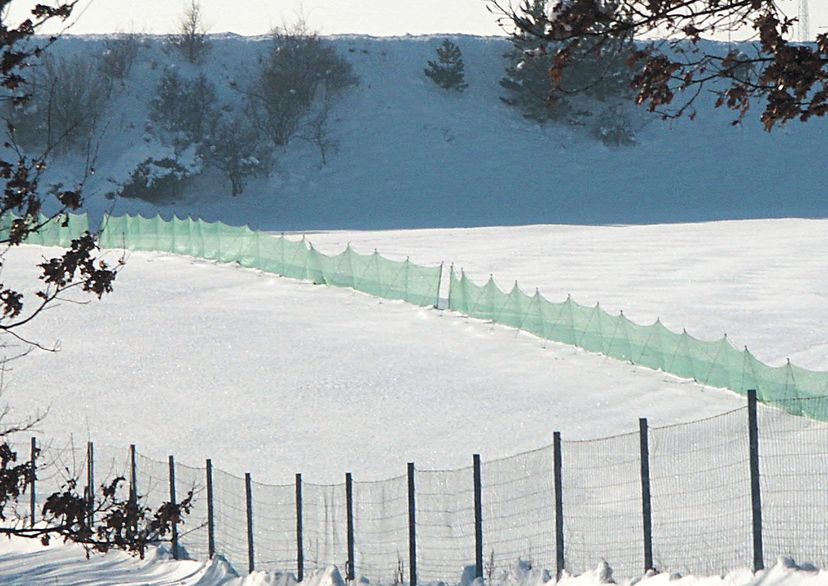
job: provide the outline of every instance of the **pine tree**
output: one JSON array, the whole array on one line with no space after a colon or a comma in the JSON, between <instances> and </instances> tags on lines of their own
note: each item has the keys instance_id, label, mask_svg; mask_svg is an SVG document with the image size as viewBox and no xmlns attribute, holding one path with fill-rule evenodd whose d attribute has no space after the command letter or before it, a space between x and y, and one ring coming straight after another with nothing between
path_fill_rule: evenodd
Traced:
<instances>
[{"instance_id":1,"label":"pine tree","mask_svg":"<svg viewBox=\"0 0 828 586\"><path fill-rule=\"evenodd\" d=\"M508 96L500 98L506 103L520 108L526 117L540 123L550 120L565 120L583 125L583 118L589 116L596 102L615 102L631 96L629 85L632 73L625 63L632 46L631 39L614 39L599 46L586 40L571 51L569 62L557 84L553 83L550 73L558 46L544 39L543 32L548 17L547 10L548 0L524 0L519 9L521 25L511 36L512 48L504 57L509 61L505 76L500 83L508 92ZM597 109L602 111L605 107L599 105Z\"/></svg>"},{"instance_id":2,"label":"pine tree","mask_svg":"<svg viewBox=\"0 0 828 586\"><path fill-rule=\"evenodd\" d=\"M447 38L437 50L438 62L428 60L428 66L424 71L425 75L441 88L461 92L469 86L465 81L464 66L461 49Z\"/></svg>"},{"instance_id":3,"label":"pine tree","mask_svg":"<svg viewBox=\"0 0 828 586\"><path fill-rule=\"evenodd\" d=\"M561 113L561 109L554 110L550 101L550 85L549 70L552 64L552 59L547 53L548 41L522 30L518 30L511 34L512 49L503 56L510 63L506 68L506 74L499 83L508 91L508 96L500 98L504 103L521 109L525 117L540 123L546 122ZM527 23L543 23L546 16L546 0L525 0L520 7L521 17L526 19Z\"/></svg>"}]
</instances>

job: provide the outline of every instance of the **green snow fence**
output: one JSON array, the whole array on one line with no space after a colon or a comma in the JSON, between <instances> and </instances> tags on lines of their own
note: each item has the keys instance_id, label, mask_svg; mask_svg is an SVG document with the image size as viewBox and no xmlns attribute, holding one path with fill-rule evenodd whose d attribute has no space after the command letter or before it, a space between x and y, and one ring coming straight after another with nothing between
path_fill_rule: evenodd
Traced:
<instances>
[{"instance_id":1,"label":"green snow fence","mask_svg":"<svg viewBox=\"0 0 828 586\"><path fill-rule=\"evenodd\" d=\"M174 218L169 222L157 215L151 219L138 216L106 217L104 221L100 242L102 247L147 251L170 252L229 263L236 262L243 266L286 277L339 287L347 287L381 298L399 300L422 306L436 305L443 268L419 266L409 261L392 261L381 256L376 251L370 255L359 255L348 246L341 254L329 256L319 252L304 239L295 241L252 230L248 226L236 227L217 222L211 223L199 220Z\"/></svg>"},{"instance_id":2,"label":"green snow fence","mask_svg":"<svg viewBox=\"0 0 828 586\"><path fill-rule=\"evenodd\" d=\"M65 216L49 220L47 216L40 214L38 222L46 224L35 233L30 234L25 241L28 244L46 246L59 246L64 247L69 246L72 240L77 238L89 230L88 218L86 214L69 214ZM6 214L0 220L0 238L7 238L11 224L16 218L10 214Z\"/></svg>"},{"instance_id":3,"label":"green snow fence","mask_svg":"<svg viewBox=\"0 0 828 586\"><path fill-rule=\"evenodd\" d=\"M492 277L483 285L474 284L462 270L459 275L452 269L450 274L449 309L477 318L523 330L542 338L575 346L621 360L659 370L707 385L726 388L741 393L755 388L761 401L778 405L786 411L828 421L828 373L810 371L788 364L782 367L771 367L757 360L746 348L742 351L735 349L725 336L720 341L710 342L695 339L685 331L680 334L670 331L658 319L653 325L643 326L631 322L622 313L614 316L607 313L597 303L593 308L580 305L569 297L562 303L548 302L537 290L531 296L522 291L516 283L508 294L500 290Z\"/></svg>"}]
</instances>

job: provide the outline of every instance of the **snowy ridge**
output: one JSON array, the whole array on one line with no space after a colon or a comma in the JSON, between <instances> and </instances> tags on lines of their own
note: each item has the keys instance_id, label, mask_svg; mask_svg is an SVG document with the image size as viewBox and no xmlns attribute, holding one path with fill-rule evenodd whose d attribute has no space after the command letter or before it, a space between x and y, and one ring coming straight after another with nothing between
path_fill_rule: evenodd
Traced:
<instances>
[{"instance_id":1,"label":"snowy ridge","mask_svg":"<svg viewBox=\"0 0 828 586\"><path fill-rule=\"evenodd\" d=\"M221 104L239 104L241 94L232 87L243 87L255 72L257 60L270 46L267 39L217 35L206 64L194 67L164 45L162 38L147 37L124 85L116 84L101 122L103 131L96 168L88 189L90 211L97 215L106 211L188 215L266 230L375 229L544 224L636 224L754 218L804 217L821 218L828 214L822 194L827 186L821 173L798 173L796 169L820 169L828 138L825 119L790 124L769 134L751 117L740 127L730 126L734 115L702 101L698 120L666 122L644 115L635 147L609 148L577 128L558 124L537 126L500 100L508 41L498 37L451 36L463 52L468 90L456 96L443 92L422 73L444 36L377 38L347 35L329 40L352 65L361 82L333 106L329 134L335 145L325 166L312 143L298 138L273 151L277 166L271 176L252 181L242 195L233 199L223 177L210 172L196 178L176 201L158 206L135 200L105 198L149 150L161 148L147 122L148 106L163 71L174 70L187 79L203 73L216 87ZM104 38L72 37L61 40L54 50L62 54L80 53L91 58L103 51ZM66 158L52 161L49 179L72 181L81 162Z\"/></svg>"}]
</instances>

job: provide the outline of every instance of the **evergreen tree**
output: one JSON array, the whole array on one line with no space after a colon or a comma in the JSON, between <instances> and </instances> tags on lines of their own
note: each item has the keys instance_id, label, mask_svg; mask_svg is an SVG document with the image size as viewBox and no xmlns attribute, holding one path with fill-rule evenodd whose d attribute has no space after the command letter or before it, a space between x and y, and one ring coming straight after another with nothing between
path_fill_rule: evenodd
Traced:
<instances>
[{"instance_id":1,"label":"evergreen tree","mask_svg":"<svg viewBox=\"0 0 828 586\"><path fill-rule=\"evenodd\" d=\"M519 9L520 25L511 37L512 49L504 56L509 62L501 84L509 93L501 99L506 103L520 108L526 117L540 123L550 120L565 120L583 125L583 119L591 114L593 109L602 111L606 108L594 102L610 102L614 104L631 97L629 82L633 74L625 63L633 46L630 39L617 39L598 45L586 39L577 46L570 49L566 67L558 67L554 58L559 48L556 43L546 40L543 33L548 19L547 0L524 0Z\"/></svg>"},{"instance_id":2,"label":"evergreen tree","mask_svg":"<svg viewBox=\"0 0 828 586\"><path fill-rule=\"evenodd\" d=\"M551 57L547 53L548 42L539 35L532 34L522 29L517 29L511 36L512 49L503 56L508 62L505 75L500 82L501 86L507 90L508 96L500 98L504 103L521 109L525 117L540 123L553 118L556 113L551 106L549 98L551 88L549 70L552 65ZM526 19L527 27L534 23L543 23L546 16L546 0L524 0L520 7L521 17Z\"/></svg>"},{"instance_id":3,"label":"evergreen tree","mask_svg":"<svg viewBox=\"0 0 828 586\"><path fill-rule=\"evenodd\" d=\"M428 66L424 71L425 75L441 88L461 92L469 86L465 81L464 66L461 50L456 44L447 39L437 49L438 62L428 60Z\"/></svg>"}]
</instances>

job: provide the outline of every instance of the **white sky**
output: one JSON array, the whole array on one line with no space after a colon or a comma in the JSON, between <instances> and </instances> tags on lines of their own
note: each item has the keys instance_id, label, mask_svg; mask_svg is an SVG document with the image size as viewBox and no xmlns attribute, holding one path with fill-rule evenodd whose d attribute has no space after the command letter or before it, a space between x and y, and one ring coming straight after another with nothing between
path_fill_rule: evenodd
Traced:
<instances>
[{"instance_id":1,"label":"white sky","mask_svg":"<svg viewBox=\"0 0 828 586\"><path fill-rule=\"evenodd\" d=\"M438 33L461 33L485 35L501 34L495 18L487 9L485 0L200 0L208 30L215 33L229 31L245 35L265 34L276 25L294 21L302 14L310 26L324 34L353 33L381 36ZM169 33L174 31L186 4L186 0L82 0L80 16L72 29L72 34L123 32ZM820 28L828 28L828 0L809 0L811 33L812 38ZM32 6L35 0L13 0L12 5L12 19ZM778 0L789 15L796 15L799 0Z\"/></svg>"}]
</instances>

